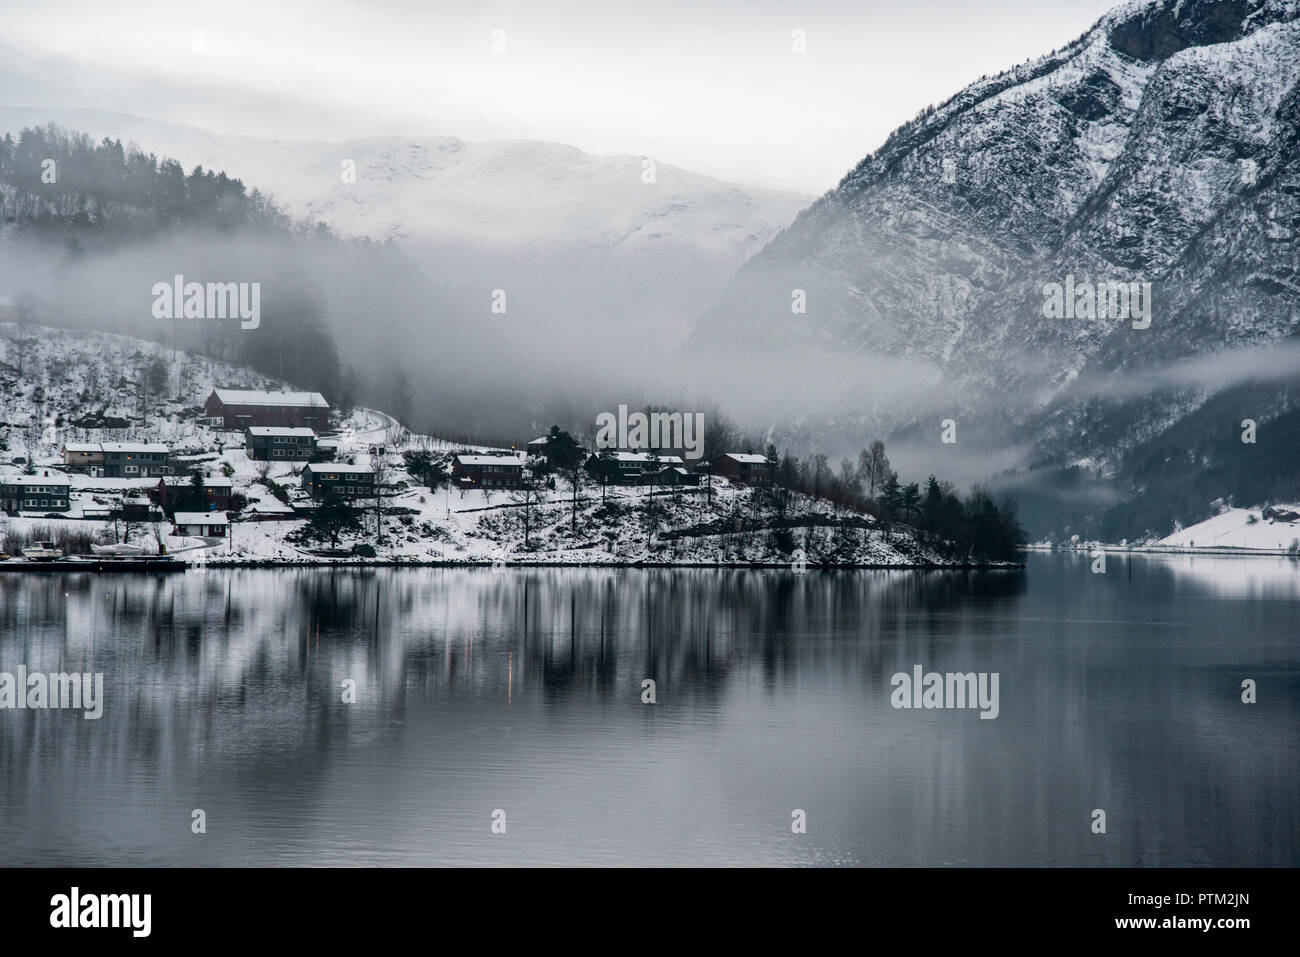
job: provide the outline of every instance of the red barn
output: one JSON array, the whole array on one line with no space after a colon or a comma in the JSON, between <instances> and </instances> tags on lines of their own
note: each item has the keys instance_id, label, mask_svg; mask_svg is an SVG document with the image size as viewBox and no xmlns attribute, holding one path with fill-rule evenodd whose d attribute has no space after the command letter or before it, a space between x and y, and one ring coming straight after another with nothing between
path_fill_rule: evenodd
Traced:
<instances>
[{"instance_id":1,"label":"red barn","mask_svg":"<svg viewBox=\"0 0 1300 957\"><path fill-rule=\"evenodd\" d=\"M711 460L711 467L714 474L750 484L768 484L772 478L772 468L765 456L752 453L733 453L722 453Z\"/></svg>"},{"instance_id":2,"label":"red barn","mask_svg":"<svg viewBox=\"0 0 1300 957\"><path fill-rule=\"evenodd\" d=\"M319 392L277 392L246 390L214 389L205 402L205 415L212 424L225 429L245 429L251 427L310 428L319 432L329 425L330 405Z\"/></svg>"},{"instance_id":3,"label":"red barn","mask_svg":"<svg viewBox=\"0 0 1300 957\"><path fill-rule=\"evenodd\" d=\"M453 457L451 473L452 478L460 488L517 488L521 485L523 463L520 457L513 453L461 453Z\"/></svg>"}]
</instances>

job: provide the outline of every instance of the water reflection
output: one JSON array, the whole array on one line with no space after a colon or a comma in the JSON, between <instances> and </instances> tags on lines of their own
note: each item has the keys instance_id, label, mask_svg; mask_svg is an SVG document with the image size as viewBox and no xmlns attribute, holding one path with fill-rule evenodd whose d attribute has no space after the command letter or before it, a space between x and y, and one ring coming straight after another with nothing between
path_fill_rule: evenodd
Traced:
<instances>
[{"instance_id":1,"label":"water reflection","mask_svg":"<svg viewBox=\"0 0 1300 957\"><path fill-rule=\"evenodd\" d=\"M742 570L286 569L143 576L78 574L0 575L0 670L103 671L108 704L98 722L71 712L0 712L2 863L432 863L1295 864L1297 831L1296 572L1286 561L1249 570L1173 560L1113 559L1105 576L1092 575L1084 556L1032 556L1028 572L898 572L808 573ZM1000 718L981 722L973 712L897 711L889 706L889 676L918 664L937 671L999 671L1003 698ZM1090 809L1105 806L1112 825L1104 838L1088 831ZM508 835L491 835L487 816L498 807L509 813ZM1260 704L1239 703L1241 677L1259 681ZM791 809L808 810L809 834L790 834ZM204 808L210 832L190 834L191 809ZM656 704L642 704L644 680L655 681ZM356 703L342 701L347 681L355 682Z\"/></svg>"}]
</instances>

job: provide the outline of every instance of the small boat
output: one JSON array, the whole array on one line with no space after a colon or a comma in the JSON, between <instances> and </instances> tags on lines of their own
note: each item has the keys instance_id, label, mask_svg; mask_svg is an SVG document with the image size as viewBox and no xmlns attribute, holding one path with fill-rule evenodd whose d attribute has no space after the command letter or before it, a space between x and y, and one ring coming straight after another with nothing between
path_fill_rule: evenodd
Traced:
<instances>
[{"instance_id":1,"label":"small boat","mask_svg":"<svg viewBox=\"0 0 1300 957\"><path fill-rule=\"evenodd\" d=\"M108 563L120 567L152 567L159 564L171 563L175 560L172 555L147 553L136 555L75 555L70 557L68 561L98 565Z\"/></svg>"},{"instance_id":2,"label":"small boat","mask_svg":"<svg viewBox=\"0 0 1300 957\"><path fill-rule=\"evenodd\" d=\"M134 557L143 555L146 551L142 546L118 543L107 545L91 545L91 550L95 555L103 557Z\"/></svg>"},{"instance_id":3,"label":"small boat","mask_svg":"<svg viewBox=\"0 0 1300 957\"><path fill-rule=\"evenodd\" d=\"M25 547L22 551L25 558L33 560L58 560L65 556L62 548L49 541L37 541L31 546Z\"/></svg>"}]
</instances>

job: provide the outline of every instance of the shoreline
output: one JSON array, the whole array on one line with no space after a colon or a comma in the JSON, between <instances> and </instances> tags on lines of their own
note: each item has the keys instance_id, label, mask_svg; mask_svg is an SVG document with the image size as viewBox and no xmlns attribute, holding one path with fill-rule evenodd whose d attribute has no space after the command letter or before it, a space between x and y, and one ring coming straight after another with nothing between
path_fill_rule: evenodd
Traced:
<instances>
[{"instance_id":1,"label":"shoreline","mask_svg":"<svg viewBox=\"0 0 1300 957\"><path fill-rule=\"evenodd\" d=\"M128 572L182 572L200 570L263 568L342 568L399 567L422 568L495 568L492 560L338 559L316 559L299 560L253 559L193 563L182 561L85 561L66 559L55 561L0 561L0 572L41 572L92 571L97 573ZM510 561L502 568L626 568L649 569L737 569L790 571L796 574L830 571L886 570L909 571L1023 571L1024 563L952 563L862 564L852 563L819 565L809 562L805 571L793 572L791 563L753 562L658 562L638 560L625 562L607 561Z\"/></svg>"},{"instance_id":2,"label":"shoreline","mask_svg":"<svg viewBox=\"0 0 1300 957\"><path fill-rule=\"evenodd\" d=\"M1287 549L1270 549L1224 546L1162 546L1154 545L1132 546L1096 543L1083 546L1028 545L1023 547L1023 551L1045 553L1058 552L1071 552L1086 555L1097 549L1107 553L1167 554L1182 555L1229 555L1241 557L1300 557Z\"/></svg>"}]
</instances>

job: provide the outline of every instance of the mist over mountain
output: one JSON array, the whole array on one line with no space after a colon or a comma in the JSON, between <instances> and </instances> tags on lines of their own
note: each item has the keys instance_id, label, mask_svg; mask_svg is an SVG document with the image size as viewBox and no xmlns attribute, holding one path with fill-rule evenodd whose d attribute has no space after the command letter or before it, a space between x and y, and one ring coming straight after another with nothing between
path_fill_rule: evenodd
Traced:
<instances>
[{"instance_id":1,"label":"mist over mountain","mask_svg":"<svg viewBox=\"0 0 1300 957\"><path fill-rule=\"evenodd\" d=\"M735 270L812 200L800 194L743 187L640 156L597 157L566 145L519 140L475 144L451 137L388 137L329 142L230 135L105 111L64 107L0 108L0 132L53 123L99 140L107 137L180 162L187 172L197 165L221 171L272 198L292 219L326 224L339 238L395 241L467 316L486 315L492 289L504 287L530 329L546 332L534 346L555 345L559 353L611 320L632 343L677 343Z\"/></svg>"},{"instance_id":2,"label":"mist over mountain","mask_svg":"<svg viewBox=\"0 0 1300 957\"><path fill-rule=\"evenodd\" d=\"M1300 20L1295 0L1141 0L1116 8L1076 41L1048 55L979 81L902 127L750 261L696 328L685 355L723 380L766 368L797 405L807 380L839 376L851 400L798 410L798 423L771 407L757 409L785 435L836 433L847 450L876 430L894 439L895 459L911 472L960 464L969 478L992 477L1027 496L1029 525L1036 531L1132 537L1206 514L1214 499L1293 492L1298 465L1290 400L1300 376L1294 350L1275 351L1294 334L1300 315ZM1150 290L1148 324L1132 314L1093 317L1089 305L1049 318L1049 289L1103 283ZM1257 443L1241 442L1243 418L1259 423ZM943 419L957 423L957 443L941 442Z\"/></svg>"},{"instance_id":3,"label":"mist over mountain","mask_svg":"<svg viewBox=\"0 0 1300 957\"><path fill-rule=\"evenodd\" d=\"M419 426L510 436L620 402L636 403L683 393L668 361L698 316L749 254L762 247L809 199L798 194L748 189L637 156L597 157L557 144L520 141L474 144L447 137L370 139L330 143L226 135L114 113L72 108L0 108L0 128L14 139L27 201L6 193L7 225L0 237L0 292L15 300L26 294L60 305L43 311L45 320L82 323L148 337L172 337L149 313L151 285L179 273L195 280L258 280L309 299L336 341L344 365L354 365L370 402L409 407ZM175 172L216 171L274 210L275 230L193 213L177 219L158 212L156 195L110 196L102 178L41 182L42 151L22 144L21 132L50 124L85 136L81 151L110 140L125 169L133 152L178 163ZM391 395L398 378L409 395Z\"/></svg>"}]
</instances>

